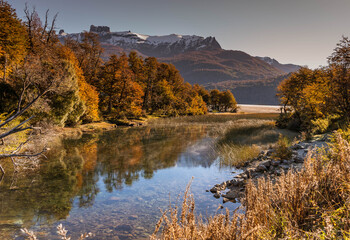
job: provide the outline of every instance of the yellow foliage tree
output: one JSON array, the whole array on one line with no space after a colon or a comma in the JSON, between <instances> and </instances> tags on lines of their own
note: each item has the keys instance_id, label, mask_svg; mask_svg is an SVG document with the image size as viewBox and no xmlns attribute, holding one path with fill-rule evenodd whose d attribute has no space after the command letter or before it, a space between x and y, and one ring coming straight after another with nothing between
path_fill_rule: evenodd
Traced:
<instances>
[{"instance_id":1,"label":"yellow foliage tree","mask_svg":"<svg viewBox=\"0 0 350 240\"><path fill-rule=\"evenodd\" d=\"M12 70L14 66L22 61L26 53L27 41L27 34L25 28L22 23L20 19L16 15L15 9L11 8L11 5L4 1L0 1L0 48L2 49L2 53L0 57L0 66L1 64L0 73L0 78L6 81L7 76Z\"/></svg>"},{"instance_id":2,"label":"yellow foliage tree","mask_svg":"<svg viewBox=\"0 0 350 240\"><path fill-rule=\"evenodd\" d=\"M82 69L79 67L78 62L74 54L70 49L66 47L62 47L61 55L62 53L68 61L73 65L78 84L79 92L79 96L83 102L85 106L85 112L81 119L84 122L89 122L98 121L99 119L99 112L98 108L99 102L99 98L98 93L95 87L87 83L85 80Z\"/></svg>"}]
</instances>

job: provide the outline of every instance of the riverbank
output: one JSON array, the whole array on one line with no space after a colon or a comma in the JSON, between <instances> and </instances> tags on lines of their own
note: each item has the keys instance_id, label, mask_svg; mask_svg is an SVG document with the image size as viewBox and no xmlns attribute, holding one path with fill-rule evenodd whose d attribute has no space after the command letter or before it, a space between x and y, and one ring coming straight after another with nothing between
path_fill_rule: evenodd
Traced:
<instances>
[{"instance_id":1,"label":"riverbank","mask_svg":"<svg viewBox=\"0 0 350 240\"><path fill-rule=\"evenodd\" d=\"M170 207L157 224L153 239L157 239L159 227L165 222L164 227L161 232L161 239L187 239L189 235L193 239L306 239L346 239L350 238L349 203L350 191L349 187L350 177L350 144L340 133L334 133L331 142L327 147L327 151L312 152L302 159L303 165L300 170L293 171L291 167L295 162L288 165L289 170L285 169L273 179L268 176L254 179L248 178L240 192L243 205L231 214L227 209L225 214L217 214L204 220L194 213L195 204L192 196L186 191L180 214L183 218L177 219L177 208ZM296 157L300 153L310 152L309 148L323 143L323 139L293 145L291 149ZM270 159L269 166L262 164L272 151L268 151L261 154L260 166L263 173L268 173L275 160ZM247 168L243 174L248 174ZM287 165L283 162L279 165Z\"/></svg>"},{"instance_id":2,"label":"riverbank","mask_svg":"<svg viewBox=\"0 0 350 240\"><path fill-rule=\"evenodd\" d=\"M259 178L269 179L275 182L276 178L277 177L287 173L289 171L300 172L304 165L305 160L309 154L314 153L318 150L326 147L329 141L329 135L320 135L309 141L304 141L294 144L283 151L288 152L289 157L281 157L279 151L276 147L267 150L261 151L258 157L246 162L241 166L236 167L242 172L234 176L234 178L216 185L209 190L215 198L222 198L224 203L231 201L234 202L241 201L246 190L246 185L248 181L257 182Z\"/></svg>"}]
</instances>

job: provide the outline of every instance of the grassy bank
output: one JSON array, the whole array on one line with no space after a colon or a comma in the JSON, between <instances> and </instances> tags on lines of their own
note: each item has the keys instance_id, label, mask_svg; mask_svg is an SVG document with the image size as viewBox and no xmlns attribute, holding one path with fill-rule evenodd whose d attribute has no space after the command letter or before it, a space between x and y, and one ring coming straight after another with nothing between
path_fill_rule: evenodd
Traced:
<instances>
[{"instance_id":1,"label":"grassy bank","mask_svg":"<svg viewBox=\"0 0 350 240\"><path fill-rule=\"evenodd\" d=\"M274 183L268 179L261 179L255 184L248 182L242 208L231 215L227 210L226 215L218 214L206 220L195 214L195 203L187 188L182 206L182 210L178 215L178 208L171 208L163 214L157 225L152 238L171 239L349 239L350 235L350 144L337 133L328 153L320 152L313 157L309 156L305 162L304 168L299 172L289 172L278 177Z\"/></svg>"},{"instance_id":2,"label":"grassy bank","mask_svg":"<svg viewBox=\"0 0 350 240\"><path fill-rule=\"evenodd\" d=\"M228 113L230 114L224 113L219 113L215 114L209 114L198 116L185 116L169 118L164 118L150 119L148 122L149 125L154 126L178 126L198 124L208 124L223 123L230 124L230 122L235 121L241 119L261 119L274 120L278 118L278 114L270 113L254 113L246 114Z\"/></svg>"}]
</instances>

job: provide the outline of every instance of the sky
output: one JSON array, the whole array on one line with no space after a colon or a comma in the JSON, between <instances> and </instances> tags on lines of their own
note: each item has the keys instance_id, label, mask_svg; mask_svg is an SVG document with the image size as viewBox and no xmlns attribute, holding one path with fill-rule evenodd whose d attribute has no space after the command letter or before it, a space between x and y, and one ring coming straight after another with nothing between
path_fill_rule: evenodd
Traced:
<instances>
[{"instance_id":1,"label":"sky","mask_svg":"<svg viewBox=\"0 0 350 240\"><path fill-rule=\"evenodd\" d=\"M233 50L241 50L253 56L268 56L274 58L280 62L297 64L314 68L327 64L327 58L332 52L336 45L343 36L350 36L350 0L7 0L16 9L19 17L24 17L23 11L26 1L30 7L35 6L40 15L44 16L45 11L49 8L51 16L58 12L57 29L63 29L68 33L75 33L89 30L90 25L102 26L109 26L112 31L129 31L150 35L165 35L174 33L184 35L214 36L224 49Z\"/></svg>"}]
</instances>

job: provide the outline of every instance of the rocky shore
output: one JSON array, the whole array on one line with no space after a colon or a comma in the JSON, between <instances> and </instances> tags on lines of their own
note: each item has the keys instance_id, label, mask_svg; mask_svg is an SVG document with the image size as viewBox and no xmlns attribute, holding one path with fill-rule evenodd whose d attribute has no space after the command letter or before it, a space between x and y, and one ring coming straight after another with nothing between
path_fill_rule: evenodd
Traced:
<instances>
[{"instance_id":1,"label":"rocky shore","mask_svg":"<svg viewBox=\"0 0 350 240\"><path fill-rule=\"evenodd\" d=\"M237 168L241 173L235 175L233 179L224 182L220 184L217 184L209 190L215 198L222 198L224 203L231 201L232 202L240 201L240 200L244 195L246 182L249 178L254 181L262 177L269 178L273 180L278 176L291 170L295 171L299 171L302 169L305 158L315 149L321 148L327 146L328 136L324 136L318 140L314 140L302 142L293 145L289 148L292 154L290 159L274 159L275 150L273 149L262 151L259 156L245 163L243 167Z\"/></svg>"}]
</instances>

